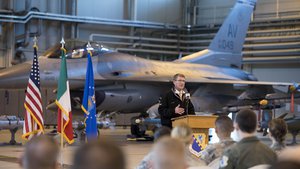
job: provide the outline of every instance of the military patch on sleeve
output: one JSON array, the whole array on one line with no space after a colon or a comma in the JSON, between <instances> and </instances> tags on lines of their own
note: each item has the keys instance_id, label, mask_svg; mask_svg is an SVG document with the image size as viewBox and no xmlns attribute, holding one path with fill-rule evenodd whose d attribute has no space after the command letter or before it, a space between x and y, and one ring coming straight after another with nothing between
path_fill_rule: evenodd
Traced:
<instances>
[{"instance_id":1,"label":"military patch on sleeve","mask_svg":"<svg viewBox=\"0 0 300 169\"><path fill-rule=\"evenodd\" d=\"M220 167L222 168L227 166L228 164L228 157L226 156L222 156L222 157L220 161Z\"/></svg>"}]
</instances>

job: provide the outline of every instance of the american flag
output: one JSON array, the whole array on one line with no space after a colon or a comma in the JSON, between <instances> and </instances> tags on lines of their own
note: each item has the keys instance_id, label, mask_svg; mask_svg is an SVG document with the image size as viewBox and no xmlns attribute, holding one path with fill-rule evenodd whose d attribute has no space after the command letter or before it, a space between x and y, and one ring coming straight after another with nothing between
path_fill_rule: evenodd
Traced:
<instances>
[{"instance_id":1,"label":"american flag","mask_svg":"<svg viewBox=\"0 0 300 169\"><path fill-rule=\"evenodd\" d=\"M23 134L22 138L25 139L30 139L35 135L39 135L43 133L44 133L44 128L43 113L41 97L40 86L40 79L39 66L37 54L37 47L35 44L34 48L34 52L33 63L31 67L31 70L27 88L26 93L24 107L25 105L25 117L23 129Z\"/></svg>"}]
</instances>

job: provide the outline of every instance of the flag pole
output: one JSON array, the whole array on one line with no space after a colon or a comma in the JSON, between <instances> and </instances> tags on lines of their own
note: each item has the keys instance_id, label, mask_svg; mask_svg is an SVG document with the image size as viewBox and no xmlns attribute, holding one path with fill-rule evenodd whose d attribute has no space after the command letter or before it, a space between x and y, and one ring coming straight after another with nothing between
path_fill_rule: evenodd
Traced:
<instances>
[{"instance_id":1,"label":"flag pole","mask_svg":"<svg viewBox=\"0 0 300 169\"><path fill-rule=\"evenodd\" d=\"M63 130L63 115L61 112L61 141L60 139L61 145L61 168L63 168L63 148L64 150L63 141L63 132L62 134Z\"/></svg>"},{"instance_id":2,"label":"flag pole","mask_svg":"<svg viewBox=\"0 0 300 169\"><path fill-rule=\"evenodd\" d=\"M60 139L61 145L61 168L63 169L63 148L64 150L63 141L63 125L64 127L63 122L63 113L61 113L61 120L60 118L61 124L61 141ZM63 38L62 39L60 43L61 43L61 49L64 50L64 46L65 42Z\"/></svg>"},{"instance_id":3,"label":"flag pole","mask_svg":"<svg viewBox=\"0 0 300 169\"><path fill-rule=\"evenodd\" d=\"M37 38L35 35L33 41L34 43L34 47L33 45L34 48L37 47ZM33 130L34 128L34 123L31 123L31 126ZM36 136L37 134L38 133L34 132L33 136ZM33 121L33 118L32 119Z\"/></svg>"},{"instance_id":4,"label":"flag pole","mask_svg":"<svg viewBox=\"0 0 300 169\"><path fill-rule=\"evenodd\" d=\"M60 141L61 143L61 168L63 168L63 147L64 149L63 144L63 132L62 134L63 130L62 127L63 129L63 116L61 113L61 135L60 133L61 137Z\"/></svg>"}]
</instances>

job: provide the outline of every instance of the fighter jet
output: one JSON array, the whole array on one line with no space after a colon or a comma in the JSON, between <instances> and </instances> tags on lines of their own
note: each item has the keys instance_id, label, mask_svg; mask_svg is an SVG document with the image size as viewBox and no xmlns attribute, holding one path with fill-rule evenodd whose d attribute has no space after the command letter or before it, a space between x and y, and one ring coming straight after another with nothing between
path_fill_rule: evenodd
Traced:
<instances>
[{"instance_id":1,"label":"fighter jet","mask_svg":"<svg viewBox=\"0 0 300 169\"><path fill-rule=\"evenodd\" d=\"M172 87L172 78L175 73L183 73L186 77L186 82L196 111L207 112L217 112L225 107L240 104L241 100L259 100L265 98L266 94L275 93L272 86L277 85L289 86L293 83L275 82L263 82L259 81L251 74L241 70L242 62L242 50L250 19L257 0L238 0L207 49L181 58L171 62L149 60L127 54L120 53L103 47L101 45L93 44L92 59L94 69L95 87L95 93L97 110L113 112L141 112L145 111L159 100L160 96ZM70 83L72 102L74 107L80 108L83 91L86 69L87 53L85 46L75 47L74 43L67 43L66 46L68 52L67 57L68 75ZM39 58L40 68L41 88L56 88L59 75L60 63L60 46L58 45L50 49ZM27 62L8 68L0 72L0 88L6 89L13 88L24 88L26 87L31 66L31 62Z\"/></svg>"}]
</instances>

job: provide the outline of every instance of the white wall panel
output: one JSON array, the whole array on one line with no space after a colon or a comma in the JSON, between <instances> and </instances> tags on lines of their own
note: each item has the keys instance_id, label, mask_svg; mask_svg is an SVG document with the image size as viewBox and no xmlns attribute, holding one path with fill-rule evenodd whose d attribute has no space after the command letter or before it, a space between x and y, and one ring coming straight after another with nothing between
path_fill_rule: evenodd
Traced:
<instances>
[{"instance_id":1,"label":"white wall panel","mask_svg":"<svg viewBox=\"0 0 300 169\"><path fill-rule=\"evenodd\" d=\"M78 3L78 7L77 11L79 16L83 16L96 17L111 19L124 19L124 15L123 17L124 11L124 0L108 0L106 1L102 0L98 1L92 0L86 0L84 1L77 1Z\"/></svg>"},{"instance_id":2,"label":"white wall panel","mask_svg":"<svg viewBox=\"0 0 300 169\"><path fill-rule=\"evenodd\" d=\"M197 24L199 25L214 24L218 24L223 22L225 18L228 14L235 3L237 1L233 0L225 0L227 1L221 0L201 0L198 5L197 8L198 13L197 18Z\"/></svg>"},{"instance_id":3,"label":"white wall panel","mask_svg":"<svg viewBox=\"0 0 300 169\"><path fill-rule=\"evenodd\" d=\"M161 22L166 23L181 24L182 18L182 2L179 0L139 0L141 1L137 1L137 19L140 20L146 21Z\"/></svg>"},{"instance_id":4,"label":"white wall panel","mask_svg":"<svg viewBox=\"0 0 300 169\"><path fill-rule=\"evenodd\" d=\"M300 65L299 63L297 64L289 64L277 65L279 64L271 65L265 65L261 64L253 65L252 67L252 71L255 76L260 80L268 81L295 82L300 82Z\"/></svg>"},{"instance_id":5,"label":"white wall panel","mask_svg":"<svg viewBox=\"0 0 300 169\"><path fill-rule=\"evenodd\" d=\"M182 13L181 0L137 0L137 20L146 21L160 22L167 23L174 23L181 24ZM129 19L125 14L130 12L125 11L129 8L126 7L127 3L124 2L124 0L120 0L98 1L87 0L83 1L78 1L78 7L77 11L79 16L87 16L104 18L111 19Z\"/></svg>"}]
</instances>

